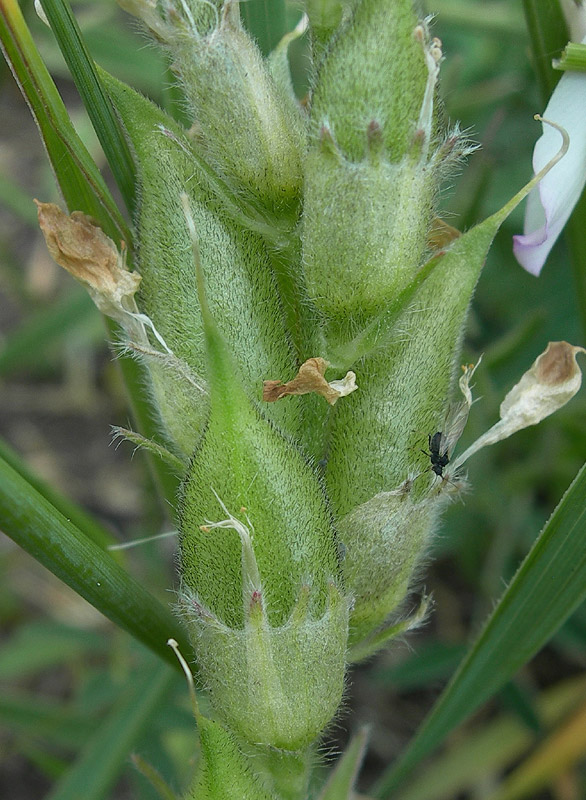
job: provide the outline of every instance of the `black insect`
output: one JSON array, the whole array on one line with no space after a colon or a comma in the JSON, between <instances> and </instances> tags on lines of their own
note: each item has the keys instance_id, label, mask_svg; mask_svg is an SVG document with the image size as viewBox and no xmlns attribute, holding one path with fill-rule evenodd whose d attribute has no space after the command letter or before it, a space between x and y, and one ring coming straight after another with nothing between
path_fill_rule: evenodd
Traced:
<instances>
[{"instance_id":1,"label":"black insect","mask_svg":"<svg viewBox=\"0 0 586 800\"><path fill-rule=\"evenodd\" d=\"M448 452L449 446L449 441L447 436L440 431L428 436L429 452L421 451L430 458L431 464L431 470L439 477L443 477L444 469L448 466L450 459Z\"/></svg>"}]
</instances>

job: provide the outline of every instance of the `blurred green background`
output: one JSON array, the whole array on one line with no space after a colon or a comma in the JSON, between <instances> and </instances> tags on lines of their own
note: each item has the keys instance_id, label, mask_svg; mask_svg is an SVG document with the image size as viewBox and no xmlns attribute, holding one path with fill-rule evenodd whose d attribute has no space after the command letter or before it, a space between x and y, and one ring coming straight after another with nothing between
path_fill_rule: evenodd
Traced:
<instances>
[{"instance_id":1,"label":"blurred green background","mask_svg":"<svg viewBox=\"0 0 586 800\"><path fill-rule=\"evenodd\" d=\"M111 447L110 425L130 426L125 394L100 316L85 295L50 259L36 225L32 198L58 201L56 189L34 124L5 63L0 65L0 434L39 477L98 517L123 542L173 529L171 511L157 500L147 461L129 443ZM372 738L361 784L363 791L400 752L425 715L583 461L586 450L586 395L583 390L569 405L543 423L477 455L469 464L470 492L446 512L418 587L434 594L434 610L427 624L378 658L352 671L344 712L324 743L324 752L334 756L361 722L372 723ZM111 710L124 701L135 667L147 672L153 658L2 535L0 547L0 795L16 800L67 795L50 792ZM537 81L521 3L496 0L434 0L425 10L436 15L433 32L443 40L442 93L447 119L460 124L481 147L446 184L439 203L443 219L464 230L502 206L531 176L531 149L541 130L532 115L546 107ZM569 253L564 240L557 243L539 279L525 273L512 257L512 236L523 229L522 207L504 224L490 253L472 308L461 361L485 360L476 375L476 402L461 444L463 448L496 420L500 401L551 339L586 345ZM564 701L568 681L582 676L586 665L586 610L583 606L563 627L550 644L416 776L401 795L402 800L478 800L491 797L503 774L539 746L552 724L560 726L585 700ZM77 17L95 61L177 114L183 113L165 61L112 0L75 3ZM156 767L176 788L191 773L196 739L184 683L179 678L170 685L165 701L150 707L147 729L139 727L131 749ZM166 603L174 602L173 536L123 551L125 566ZM27 2L25 14L80 133L99 165L105 163L52 36ZM582 800L586 797L585 738L571 759L560 757L549 783L524 796L546 800ZM157 797L130 762L106 798ZM293 55L299 94L304 94L305 45L300 41ZM291 21L299 15L292 3Z\"/></svg>"}]
</instances>

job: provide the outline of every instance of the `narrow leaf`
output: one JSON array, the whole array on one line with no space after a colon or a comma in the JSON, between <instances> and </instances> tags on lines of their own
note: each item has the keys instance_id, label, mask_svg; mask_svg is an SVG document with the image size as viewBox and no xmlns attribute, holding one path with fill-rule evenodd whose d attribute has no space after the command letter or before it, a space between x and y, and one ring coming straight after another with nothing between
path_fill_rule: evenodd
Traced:
<instances>
[{"instance_id":1,"label":"narrow leaf","mask_svg":"<svg viewBox=\"0 0 586 800\"><path fill-rule=\"evenodd\" d=\"M353 789L367 748L369 733L368 727L363 727L352 739L334 768L328 780L319 796L318 800L351 800L355 797Z\"/></svg>"},{"instance_id":2,"label":"narrow leaf","mask_svg":"<svg viewBox=\"0 0 586 800\"><path fill-rule=\"evenodd\" d=\"M90 655L103 654L107 649L108 645L104 636L96 632L79 629L43 620L45 621L31 623L18 629L14 635L4 641L0 655L0 679L3 681L19 679L36 675L43 671L59 665L69 664L79 659Z\"/></svg>"},{"instance_id":3,"label":"narrow leaf","mask_svg":"<svg viewBox=\"0 0 586 800\"><path fill-rule=\"evenodd\" d=\"M37 225L37 217L35 209L28 192L23 189L20 185L2 174L0 174L0 203L11 211L23 222L34 227Z\"/></svg>"},{"instance_id":4,"label":"narrow leaf","mask_svg":"<svg viewBox=\"0 0 586 800\"><path fill-rule=\"evenodd\" d=\"M586 597L586 468L585 464L554 512L456 673L406 751L395 766L388 771L377 784L374 794L379 798L388 798L405 779L416 764L442 742L446 735L468 717L497 691L528 661L543 647L555 632Z\"/></svg>"},{"instance_id":5,"label":"narrow leaf","mask_svg":"<svg viewBox=\"0 0 586 800\"><path fill-rule=\"evenodd\" d=\"M554 781L556 777L570 769L576 762L584 758L586 751L586 705L583 701L581 706L542 743L522 764L517 767L494 794L490 795L489 800L521 800L535 797L538 792Z\"/></svg>"},{"instance_id":6,"label":"narrow leaf","mask_svg":"<svg viewBox=\"0 0 586 800\"><path fill-rule=\"evenodd\" d=\"M548 100L561 76L552 66L552 58L558 55L568 40L568 32L560 3L556 0L523 0L523 7L533 55L534 67L543 99Z\"/></svg>"},{"instance_id":7,"label":"narrow leaf","mask_svg":"<svg viewBox=\"0 0 586 800\"><path fill-rule=\"evenodd\" d=\"M130 245L131 234L98 169L73 127L61 98L36 48L16 0L0 0L0 40L5 57L30 108L38 127L62 194L69 210L81 210L96 219L108 235L116 241L123 239Z\"/></svg>"},{"instance_id":8,"label":"narrow leaf","mask_svg":"<svg viewBox=\"0 0 586 800\"><path fill-rule=\"evenodd\" d=\"M43 309L27 318L23 324L7 334L0 347L0 375L4 376L16 371L22 371L32 365L41 363L47 359L47 350L51 345L61 341L70 334L73 328L94 316L99 321L93 302L85 291L78 290L72 292L48 308Z\"/></svg>"},{"instance_id":9,"label":"narrow leaf","mask_svg":"<svg viewBox=\"0 0 586 800\"><path fill-rule=\"evenodd\" d=\"M84 42L81 32L69 5L66 0L41 0L41 3L97 135L119 188L129 211L133 210L135 202L135 187L134 164L127 141L124 136L108 95L102 84L93 61Z\"/></svg>"},{"instance_id":10,"label":"narrow leaf","mask_svg":"<svg viewBox=\"0 0 586 800\"><path fill-rule=\"evenodd\" d=\"M122 569L114 560L55 508L4 460L0 458L0 528L30 554L106 616L175 667L181 668L165 643L169 637L177 638L183 653L188 654L192 652L183 631L171 613L136 580Z\"/></svg>"},{"instance_id":11,"label":"narrow leaf","mask_svg":"<svg viewBox=\"0 0 586 800\"><path fill-rule=\"evenodd\" d=\"M70 748L76 748L90 737L94 728L94 724L87 714L80 711L64 708L63 701L48 700L41 697L2 691L0 695L0 722L5 726L36 738L47 737L52 743Z\"/></svg>"},{"instance_id":12,"label":"narrow leaf","mask_svg":"<svg viewBox=\"0 0 586 800\"><path fill-rule=\"evenodd\" d=\"M24 462L5 442L0 439L0 459L21 476L29 486L41 495L61 514L65 517L101 548L105 549L116 541L113 535L102 526L92 517L76 504L64 497L51 487L32 473Z\"/></svg>"},{"instance_id":13,"label":"narrow leaf","mask_svg":"<svg viewBox=\"0 0 586 800\"><path fill-rule=\"evenodd\" d=\"M483 724L480 728L470 730L465 737L454 739L451 747L428 765L425 771L419 769L413 780L401 789L401 800L449 800L474 791L474 787L491 784L496 776L521 758L535 742L535 735L519 719L508 714L501 714L496 718ZM545 729L551 728L586 699L586 684L583 675L560 683L542 693L536 700L537 711Z\"/></svg>"},{"instance_id":14,"label":"narrow leaf","mask_svg":"<svg viewBox=\"0 0 586 800\"><path fill-rule=\"evenodd\" d=\"M132 675L120 694L109 716L99 727L94 736L87 744L80 758L48 796L46 800L98 800L104 798L123 767L136 740L148 730L151 719L167 696L176 676L169 666L151 662L148 667L142 666L139 674Z\"/></svg>"}]
</instances>

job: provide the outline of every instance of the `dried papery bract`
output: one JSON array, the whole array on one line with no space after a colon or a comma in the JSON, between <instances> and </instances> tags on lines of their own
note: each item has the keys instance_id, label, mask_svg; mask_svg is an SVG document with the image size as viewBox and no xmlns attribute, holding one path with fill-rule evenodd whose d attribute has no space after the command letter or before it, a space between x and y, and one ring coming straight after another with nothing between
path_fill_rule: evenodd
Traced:
<instances>
[{"instance_id":1,"label":"dried papery bract","mask_svg":"<svg viewBox=\"0 0 586 800\"><path fill-rule=\"evenodd\" d=\"M340 397L346 396L357 389L354 373L350 370L342 380L325 381L324 375L329 365L325 358L309 358L300 368L298 374L295 378L285 384L280 381L264 381L263 388L263 402L274 402L289 395L301 395L315 392L315 393L325 398L330 405L334 405Z\"/></svg>"},{"instance_id":2,"label":"dried papery bract","mask_svg":"<svg viewBox=\"0 0 586 800\"><path fill-rule=\"evenodd\" d=\"M586 353L586 349L563 342L549 342L547 349L536 359L532 366L506 396L500 406L500 421L474 442L453 464L453 469L457 469L481 448L494 444L525 428L536 424L565 405L577 392L581 386L582 374L576 359L577 353Z\"/></svg>"},{"instance_id":3,"label":"dried papery bract","mask_svg":"<svg viewBox=\"0 0 586 800\"><path fill-rule=\"evenodd\" d=\"M53 203L42 203L35 200L38 210L39 224L51 255L57 263L83 284L99 309L125 327L131 324L131 315L138 312L135 296L141 281L141 275L126 269L123 254L118 251L114 243L91 218L81 212L75 212L69 216Z\"/></svg>"}]
</instances>

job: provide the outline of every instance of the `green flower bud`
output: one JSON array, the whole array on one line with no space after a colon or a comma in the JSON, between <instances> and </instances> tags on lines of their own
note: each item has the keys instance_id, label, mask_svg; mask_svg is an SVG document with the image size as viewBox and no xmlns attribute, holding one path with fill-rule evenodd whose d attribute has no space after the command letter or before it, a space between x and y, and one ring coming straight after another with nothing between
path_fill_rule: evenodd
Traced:
<instances>
[{"instance_id":1,"label":"green flower bud","mask_svg":"<svg viewBox=\"0 0 586 800\"><path fill-rule=\"evenodd\" d=\"M335 41L320 69L312 96L311 121L315 136L324 125L330 128L344 156L351 161L358 162L365 157L367 150L366 130L373 119L379 124L384 149L393 162L400 161L412 147L428 84L428 69L420 40L414 33L419 24L411 0L363 0L357 6L350 24L346 26Z\"/></svg>"},{"instance_id":2,"label":"green flower bud","mask_svg":"<svg viewBox=\"0 0 586 800\"><path fill-rule=\"evenodd\" d=\"M431 495L415 503L406 489L393 492L380 493L356 508L340 520L337 527L345 548L345 556L342 564L345 583L353 591L354 600L350 620L349 647L364 640L395 612L407 595L414 572L426 551L431 531L445 500L437 495Z\"/></svg>"},{"instance_id":3,"label":"green flower bud","mask_svg":"<svg viewBox=\"0 0 586 800\"><path fill-rule=\"evenodd\" d=\"M413 276L427 248L427 235L432 219L437 180L431 167L410 156L395 164L379 152L372 151L380 145L381 128L373 121L363 130L364 138L372 147L367 158L359 162L348 161L335 146L328 128L322 128L322 142L307 154L303 234L304 271L310 296L324 313L335 318L344 317L349 313L362 316L374 313L385 306Z\"/></svg>"},{"instance_id":4,"label":"green flower bud","mask_svg":"<svg viewBox=\"0 0 586 800\"><path fill-rule=\"evenodd\" d=\"M246 615L243 628L229 628L200 607L188 594L183 596L182 607L214 707L231 728L248 743L286 750L300 750L310 745L320 734L335 714L343 693L346 648L348 632L348 604L337 588L330 583L328 602L323 613L315 615L310 610L310 586L301 587L299 598L289 618L281 626L271 623L262 591L248 586Z\"/></svg>"},{"instance_id":5,"label":"green flower bud","mask_svg":"<svg viewBox=\"0 0 586 800\"><path fill-rule=\"evenodd\" d=\"M439 511L448 496L459 488L459 484L433 471L430 453L422 450L428 436L441 432L453 438L445 426L447 402L456 370L455 363L468 306L491 243L502 222L534 185L534 180L518 193L503 209L452 242L448 249L437 254L427 267L429 273L402 313L384 326L384 314L377 329L377 344L356 369L360 390L347 397L332 419L329 457L325 479L347 558L343 568L347 589L356 598L351 623L352 643L360 642L385 621L385 615L397 609L406 594L413 571L424 554Z\"/></svg>"},{"instance_id":6,"label":"green flower bud","mask_svg":"<svg viewBox=\"0 0 586 800\"><path fill-rule=\"evenodd\" d=\"M431 39L425 23L418 24L410 0L366 0L357 7L351 22L336 39L318 74L311 111L312 138L306 164L305 196L303 222L304 271L310 296L327 317L344 318L350 313L362 318L381 309L412 280L424 257L445 156L444 149L435 147L434 96L441 59L441 42Z\"/></svg>"},{"instance_id":7,"label":"green flower bud","mask_svg":"<svg viewBox=\"0 0 586 800\"><path fill-rule=\"evenodd\" d=\"M213 527L218 521L238 519L250 530L271 622L276 625L284 624L297 601L300 588L309 581L312 589L312 612L321 612L325 605L328 584L338 573L337 553L328 510L316 475L293 444L286 440L250 404L240 388L230 386L216 402L211 389L211 412L207 429L184 481L181 508L181 569L183 582L197 594L200 603L227 625L240 628L244 622L241 567L241 544L235 529L223 524L227 531L220 533Z\"/></svg>"},{"instance_id":8,"label":"green flower bud","mask_svg":"<svg viewBox=\"0 0 586 800\"><path fill-rule=\"evenodd\" d=\"M210 3L188 2L163 4L163 17L154 16L153 7L147 2L126 9L141 16L168 48L172 61L171 66L182 82L187 101L194 115L194 132L199 150L210 165L229 182L234 192L241 192L243 188L269 208L278 212L295 209L299 202L302 177L301 158L305 143L305 123L299 106L294 107L273 80L255 43L241 27L237 2L227 0L218 9Z\"/></svg>"},{"instance_id":9,"label":"green flower bud","mask_svg":"<svg viewBox=\"0 0 586 800\"><path fill-rule=\"evenodd\" d=\"M339 590L338 552L328 510L317 476L299 451L263 417L246 396L228 350L209 311L203 291L203 273L198 266L200 299L207 355L211 407L207 429L184 481L181 502L180 543L183 607L187 614L190 632L215 706L231 726L249 741L286 749L302 748L315 739L336 710L342 694L347 632L347 605Z\"/></svg>"}]
</instances>

